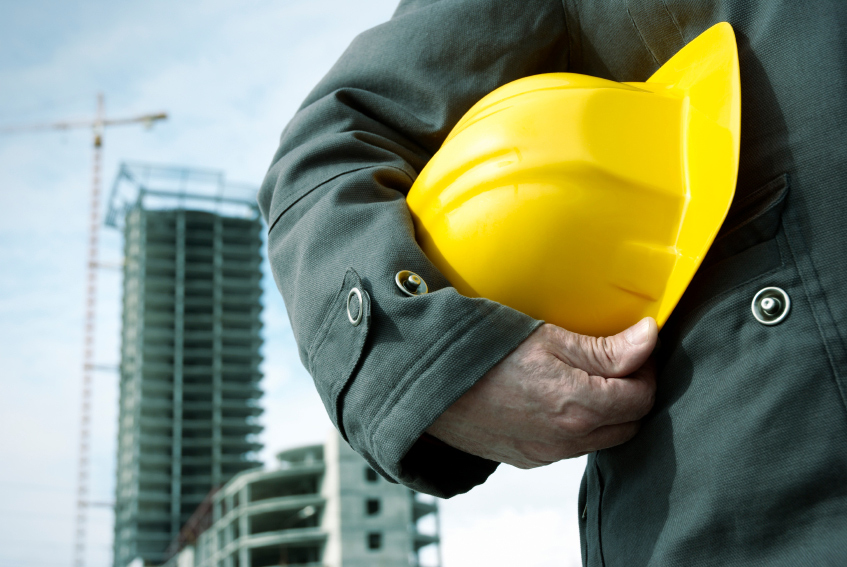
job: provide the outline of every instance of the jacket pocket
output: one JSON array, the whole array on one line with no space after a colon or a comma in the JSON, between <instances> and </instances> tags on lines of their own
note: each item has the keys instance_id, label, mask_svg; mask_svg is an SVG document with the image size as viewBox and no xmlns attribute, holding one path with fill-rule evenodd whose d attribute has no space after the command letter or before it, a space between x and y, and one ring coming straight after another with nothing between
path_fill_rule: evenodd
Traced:
<instances>
[{"instance_id":1,"label":"jacket pocket","mask_svg":"<svg viewBox=\"0 0 847 567\"><path fill-rule=\"evenodd\" d=\"M701 266L674 312L690 314L704 304L751 280L779 269L784 264L784 257L776 238L779 231L789 189L789 179L786 173L768 182L734 204ZM669 321L671 328L680 317L678 315Z\"/></svg>"},{"instance_id":2,"label":"jacket pocket","mask_svg":"<svg viewBox=\"0 0 847 567\"><path fill-rule=\"evenodd\" d=\"M371 323L371 299L364 287L358 274L353 268L348 268L343 279L341 287L330 304L324 319L315 336L314 343L308 357L310 373L330 418L343 437L347 439L341 419L340 395L358 365Z\"/></svg>"},{"instance_id":3,"label":"jacket pocket","mask_svg":"<svg viewBox=\"0 0 847 567\"><path fill-rule=\"evenodd\" d=\"M704 263L708 265L714 261L729 257L755 245L774 238L779 228L789 189L788 174L783 174L768 182L740 200L734 203L717 236Z\"/></svg>"}]
</instances>

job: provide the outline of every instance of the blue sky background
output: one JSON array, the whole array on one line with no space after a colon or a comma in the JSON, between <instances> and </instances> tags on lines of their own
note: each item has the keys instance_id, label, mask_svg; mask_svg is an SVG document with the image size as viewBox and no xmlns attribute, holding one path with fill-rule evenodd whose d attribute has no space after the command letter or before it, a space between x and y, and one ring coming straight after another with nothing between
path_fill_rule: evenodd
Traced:
<instances>
[{"instance_id":1,"label":"blue sky background","mask_svg":"<svg viewBox=\"0 0 847 567\"><path fill-rule=\"evenodd\" d=\"M120 117L163 110L172 118L148 131L138 125L108 129L104 146L104 190L107 194L122 160L221 169L229 180L259 185L275 149L279 133L306 95L358 33L391 17L395 0L275 0L143 2L0 0L0 126L91 118L97 91L105 92L108 115ZM91 159L91 132L75 131L0 135L0 566L63 566L71 563L79 418L85 264ZM503 466L485 486L441 504L444 566L545 566L579 565L576 495L584 459L529 471ZM282 301L269 274L265 279L265 461L270 465L275 451L289 446L323 440L331 426L309 378L299 361ZM112 501L118 392L114 373L95 374L91 500ZM117 364L120 305L120 273L101 270L99 284L97 362L111 366ZM111 511L96 507L89 513L88 566L105 567L111 562ZM101 260L120 262L120 234L103 229Z\"/></svg>"}]
</instances>

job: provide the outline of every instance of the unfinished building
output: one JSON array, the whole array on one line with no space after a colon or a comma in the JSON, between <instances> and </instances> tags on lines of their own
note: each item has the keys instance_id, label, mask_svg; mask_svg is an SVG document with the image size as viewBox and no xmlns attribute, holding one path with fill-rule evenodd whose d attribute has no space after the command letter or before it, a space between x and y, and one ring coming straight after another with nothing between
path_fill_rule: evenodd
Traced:
<instances>
[{"instance_id":1,"label":"unfinished building","mask_svg":"<svg viewBox=\"0 0 847 567\"><path fill-rule=\"evenodd\" d=\"M261 330L261 221L251 190L233 191L216 172L123 164L112 194L107 223L123 229L125 250L118 443L115 513L114 567L124 567L137 557L150 564L163 563L167 546L212 488L222 485L238 473L257 466L259 397Z\"/></svg>"},{"instance_id":2,"label":"unfinished building","mask_svg":"<svg viewBox=\"0 0 847 567\"><path fill-rule=\"evenodd\" d=\"M243 472L206 499L170 547L171 558L164 567L272 567L282 565L304 567L441 567L438 506L436 500L382 479L334 430L326 443L289 449L278 454L277 469Z\"/></svg>"}]
</instances>

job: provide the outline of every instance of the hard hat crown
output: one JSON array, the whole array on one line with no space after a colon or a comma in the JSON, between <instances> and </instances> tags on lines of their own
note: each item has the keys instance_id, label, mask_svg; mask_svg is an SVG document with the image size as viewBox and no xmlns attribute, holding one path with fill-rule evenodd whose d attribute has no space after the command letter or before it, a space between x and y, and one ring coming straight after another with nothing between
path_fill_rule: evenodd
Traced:
<instances>
[{"instance_id":1,"label":"hard hat crown","mask_svg":"<svg viewBox=\"0 0 847 567\"><path fill-rule=\"evenodd\" d=\"M737 174L740 106L737 54L732 29L728 24L717 24L692 41L644 83L622 83L571 73L544 74L520 79L493 91L468 111L418 177L407 198L421 248L461 294L486 297L579 333L610 336L649 314L662 326L690 281L722 223L732 199Z\"/></svg>"}]
</instances>

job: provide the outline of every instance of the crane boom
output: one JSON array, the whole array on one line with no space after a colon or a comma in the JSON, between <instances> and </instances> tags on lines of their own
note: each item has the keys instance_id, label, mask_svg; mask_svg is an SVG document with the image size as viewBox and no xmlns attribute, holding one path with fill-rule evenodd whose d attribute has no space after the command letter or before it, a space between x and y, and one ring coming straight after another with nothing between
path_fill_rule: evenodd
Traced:
<instances>
[{"instance_id":1,"label":"crane boom","mask_svg":"<svg viewBox=\"0 0 847 567\"><path fill-rule=\"evenodd\" d=\"M150 125L157 121L167 119L167 114L163 112L129 117L110 119L104 118L98 122L97 120L64 121L49 123L14 125L0 127L0 134L7 134L31 132L51 130L66 130L86 128L95 128L98 124L103 127L110 126L127 125L139 123Z\"/></svg>"}]
</instances>

